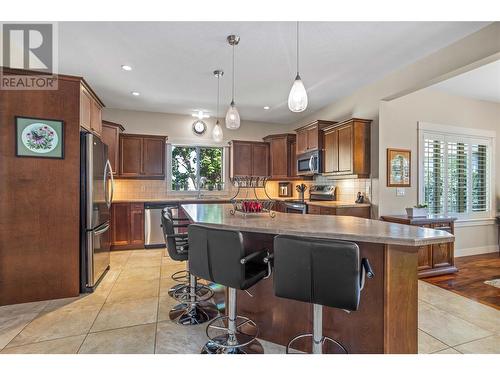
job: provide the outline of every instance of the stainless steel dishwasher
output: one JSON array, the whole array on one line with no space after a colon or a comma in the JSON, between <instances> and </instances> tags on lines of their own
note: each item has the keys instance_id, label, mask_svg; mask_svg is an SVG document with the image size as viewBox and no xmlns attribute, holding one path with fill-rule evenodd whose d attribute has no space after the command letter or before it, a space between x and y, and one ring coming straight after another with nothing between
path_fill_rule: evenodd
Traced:
<instances>
[{"instance_id":1,"label":"stainless steel dishwasher","mask_svg":"<svg viewBox=\"0 0 500 375\"><path fill-rule=\"evenodd\" d=\"M146 202L144 205L144 218L145 248L162 248L166 246L161 225L161 220L162 210L166 207L177 207L177 204L162 203L158 203Z\"/></svg>"}]
</instances>

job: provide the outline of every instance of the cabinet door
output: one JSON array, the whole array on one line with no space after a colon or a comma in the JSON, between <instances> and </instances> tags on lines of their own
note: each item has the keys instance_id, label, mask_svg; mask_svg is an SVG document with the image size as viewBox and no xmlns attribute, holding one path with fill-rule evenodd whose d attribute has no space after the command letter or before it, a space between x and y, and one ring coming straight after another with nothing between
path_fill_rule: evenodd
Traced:
<instances>
[{"instance_id":1,"label":"cabinet door","mask_svg":"<svg viewBox=\"0 0 500 375\"><path fill-rule=\"evenodd\" d=\"M87 91L82 87L80 91L80 126L90 131L91 129L91 107L92 99Z\"/></svg>"},{"instance_id":2,"label":"cabinet door","mask_svg":"<svg viewBox=\"0 0 500 375\"><path fill-rule=\"evenodd\" d=\"M256 143L252 144L252 176L269 176L269 143Z\"/></svg>"},{"instance_id":3,"label":"cabinet door","mask_svg":"<svg viewBox=\"0 0 500 375\"><path fill-rule=\"evenodd\" d=\"M323 215L336 215L336 209L331 207L320 207L320 214Z\"/></svg>"},{"instance_id":4,"label":"cabinet door","mask_svg":"<svg viewBox=\"0 0 500 375\"><path fill-rule=\"evenodd\" d=\"M318 142L319 138L318 134L319 130L318 126L314 126L314 127L308 129L307 132L307 150L309 151L313 150L317 150L319 146Z\"/></svg>"},{"instance_id":5,"label":"cabinet door","mask_svg":"<svg viewBox=\"0 0 500 375\"><path fill-rule=\"evenodd\" d=\"M296 146L296 152L297 154L301 154L307 152L308 142L307 136L308 136L307 130L302 130L298 132L297 131Z\"/></svg>"},{"instance_id":6,"label":"cabinet door","mask_svg":"<svg viewBox=\"0 0 500 375\"><path fill-rule=\"evenodd\" d=\"M338 172L351 173L352 171L352 127L350 124L349 126L338 128Z\"/></svg>"},{"instance_id":7,"label":"cabinet door","mask_svg":"<svg viewBox=\"0 0 500 375\"><path fill-rule=\"evenodd\" d=\"M130 215L130 203L113 203L112 207L111 224L111 239L113 247L127 246L129 243Z\"/></svg>"},{"instance_id":8,"label":"cabinet door","mask_svg":"<svg viewBox=\"0 0 500 375\"><path fill-rule=\"evenodd\" d=\"M165 145L164 140L157 138L151 138L143 137L143 158L142 173L144 176L151 177L164 178L165 174Z\"/></svg>"},{"instance_id":9,"label":"cabinet door","mask_svg":"<svg viewBox=\"0 0 500 375\"><path fill-rule=\"evenodd\" d=\"M339 168L338 157L338 130L334 129L325 133L325 150L324 154L325 160L325 173L338 172Z\"/></svg>"},{"instance_id":10,"label":"cabinet door","mask_svg":"<svg viewBox=\"0 0 500 375\"><path fill-rule=\"evenodd\" d=\"M432 245L426 245L428 246L423 246L419 248L418 253L418 268L417 266L418 271L430 269L432 268Z\"/></svg>"},{"instance_id":11,"label":"cabinet door","mask_svg":"<svg viewBox=\"0 0 500 375\"><path fill-rule=\"evenodd\" d=\"M144 204L136 204L132 203L130 206L130 245L133 246L142 247L144 244Z\"/></svg>"},{"instance_id":12,"label":"cabinet door","mask_svg":"<svg viewBox=\"0 0 500 375\"><path fill-rule=\"evenodd\" d=\"M297 159L296 146L296 142L291 142L289 146L290 148L289 168L289 176L292 177L296 177L297 175Z\"/></svg>"},{"instance_id":13,"label":"cabinet door","mask_svg":"<svg viewBox=\"0 0 500 375\"><path fill-rule=\"evenodd\" d=\"M370 218L370 214L371 210L370 207L341 207L336 209L336 214L342 216L350 216L364 218Z\"/></svg>"},{"instance_id":14,"label":"cabinet door","mask_svg":"<svg viewBox=\"0 0 500 375\"><path fill-rule=\"evenodd\" d=\"M120 175L124 177L137 177L141 176L142 168L142 137L122 136L120 139Z\"/></svg>"},{"instance_id":15,"label":"cabinet door","mask_svg":"<svg viewBox=\"0 0 500 375\"><path fill-rule=\"evenodd\" d=\"M93 100L92 99L90 108L91 118L90 123L92 131L100 135L101 134L102 122L102 112L100 106Z\"/></svg>"},{"instance_id":16,"label":"cabinet door","mask_svg":"<svg viewBox=\"0 0 500 375\"><path fill-rule=\"evenodd\" d=\"M287 140L284 136L283 138L275 138L270 141L270 176L277 178L284 178L288 177L289 163L288 158L289 152L289 148Z\"/></svg>"},{"instance_id":17,"label":"cabinet door","mask_svg":"<svg viewBox=\"0 0 500 375\"><path fill-rule=\"evenodd\" d=\"M319 206L312 205L308 205L307 208L307 213L310 214L320 215L321 214L321 210Z\"/></svg>"},{"instance_id":18,"label":"cabinet door","mask_svg":"<svg viewBox=\"0 0 500 375\"><path fill-rule=\"evenodd\" d=\"M237 142L233 142L231 146L231 166L232 176L248 176L252 175L252 143Z\"/></svg>"},{"instance_id":19,"label":"cabinet door","mask_svg":"<svg viewBox=\"0 0 500 375\"><path fill-rule=\"evenodd\" d=\"M444 243L440 244L436 244L432 245L432 262L433 268L441 267L445 267L453 265L452 253L450 243Z\"/></svg>"},{"instance_id":20,"label":"cabinet door","mask_svg":"<svg viewBox=\"0 0 500 375\"><path fill-rule=\"evenodd\" d=\"M102 140L108 147L108 158L110 162L114 175L117 174L119 162L118 158L119 138L119 131L118 127L114 126L110 126L105 124L102 125L101 136Z\"/></svg>"}]
</instances>

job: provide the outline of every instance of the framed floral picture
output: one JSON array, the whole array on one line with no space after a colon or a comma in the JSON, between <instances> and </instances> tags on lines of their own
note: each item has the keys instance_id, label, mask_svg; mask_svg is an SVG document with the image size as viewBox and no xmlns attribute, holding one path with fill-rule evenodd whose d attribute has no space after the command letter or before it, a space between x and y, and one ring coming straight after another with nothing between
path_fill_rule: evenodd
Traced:
<instances>
[{"instance_id":1,"label":"framed floral picture","mask_svg":"<svg viewBox=\"0 0 500 375\"><path fill-rule=\"evenodd\" d=\"M387 148L387 187L411 187L411 150L401 149L397 149Z\"/></svg>"},{"instance_id":2,"label":"framed floral picture","mask_svg":"<svg viewBox=\"0 0 500 375\"><path fill-rule=\"evenodd\" d=\"M64 122L60 120L44 119L15 116L16 136L16 156L21 157L53 158L54 159L64 159Z\"/></svg>"}]
</instances>

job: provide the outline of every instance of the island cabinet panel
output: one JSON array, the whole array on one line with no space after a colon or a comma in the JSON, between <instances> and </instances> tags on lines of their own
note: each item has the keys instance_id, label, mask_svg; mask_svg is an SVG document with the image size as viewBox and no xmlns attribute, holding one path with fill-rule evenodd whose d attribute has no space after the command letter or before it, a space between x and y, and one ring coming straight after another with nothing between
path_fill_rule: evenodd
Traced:
<instances>
[{"instance_id":1,"label":"island cabinet panel","mask_svg":"<svg viewBox=\"0 0 500 375\"><path fill-rule=\"evenodd\" d=\"M266 142L240 141L234 140L230 142L230 177L247 176L269 176L269 144Z\"/></svg>"},{"instance_id":2,"label":"island cabinet panel","mask_svg":"<svg viewBox=\"0 0 500 375\"><path fill-rule=\"evenodd\" d=\"M323 150L323 144L324 136L322 130L326 127L333 125L336 122L320 120L318 120L296 129L297 136L296 153L301 154L312 151L319 150Z\"/></svg>"},{"instance_id":3,"label":"island cabinet panel","mask_svg":"<svg viewBox=\"0 0 500 375\"><path fill-rule=\"evenodd\" d=\"M163 136L135 135L131 134L120 134L119 145L120 143L119 154L119 178L150 179L165 179L165 143L167 138Z\"/></svg>"},{"instance_id":4,"label":"island cabinet panel","mask_svg":"<svg viewBox=\"0 0 500 375\"><path fill-rule=\"evenodd\" d=\"M264 141L269 143L269 154L270 162L269 164L271 177L277 179L284 179L296 177L296 155L295 148L296 136L293 134L278 134L274 135L265 136Z\"/></svg>"},{"instance_id":5,"label":"island cabinet panel","mask_svg":"<svg viewBox=\"0 0 500 375\"><path fill-rule=\"evenodd\" d=\"M418 272L418 276L421 278L446 274L454 273L458 271L454 263L454 242L443 243L423 246L418 249L418 262L417 266ZM409 218L404 215L396 215L392 216L382 216L382 220L433 229L442 230L454 234L454 221L457 219L453 217L433 216L418 218Z\"/></svg>"},{"instance_id":6,"label":"island cabinet panel","mask_svg":"<svg viewBox=\"0 0 500 375\"><path fill-rule=\"evenodd\" d=\"M140 248L144 246L144 207L143 203L113 203L112 207L111 224L111 236L112 240L111 245L112 250L131 249Z\"/></svg>"},{"instance_id":7,"label":"island cabinet panel","mask_svg":"<svg viewBox=\"0 0 500 375\"><path fill-rule=\"evenodd\" d=\"M371 120L355 119L351 119L341 123L337 123L323 128L325 144L324 157L324 173L333 176L349 176L362 178L369 177L370 173L370 126Z\"/></svg>"},{"instance_id":8,"label":"island cabinet panel","mask_svg":"<svg viewBox=\"0 0 500 375\"><path fill-rule=\"evenodd\" d=\"M119 124L107 121L102 121L102 127L101 136L102 140L108 147L108 158L110 162L113 171L113 175L118 175L119 157L119 137L120 133L125 129Z\"/></svg>"}]
</instances>

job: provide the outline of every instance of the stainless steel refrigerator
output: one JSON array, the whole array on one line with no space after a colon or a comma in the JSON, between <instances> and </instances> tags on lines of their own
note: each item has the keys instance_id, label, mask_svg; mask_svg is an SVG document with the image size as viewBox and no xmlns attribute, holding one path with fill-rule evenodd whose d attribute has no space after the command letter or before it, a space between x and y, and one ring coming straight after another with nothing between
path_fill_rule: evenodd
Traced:
<instances>
[{"instance_id":1,"label":"stainless steel refrigerator","mask_svg":"<svg viewBox=\"0 0 500 375\"><path fill-rule=\"evenodd\" d=\"M90 292L94 290L110 266L110 212L114 189L113 172L108 157L108 147L96 136L91 133L81 132L81 171L80 175L81 187L80 201L81 213L81 243L80 250L81 270L80 275L82 292Z\"/></svg>"}]
</instances>

